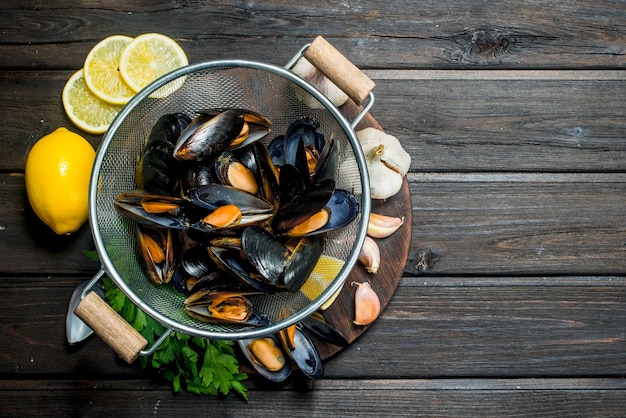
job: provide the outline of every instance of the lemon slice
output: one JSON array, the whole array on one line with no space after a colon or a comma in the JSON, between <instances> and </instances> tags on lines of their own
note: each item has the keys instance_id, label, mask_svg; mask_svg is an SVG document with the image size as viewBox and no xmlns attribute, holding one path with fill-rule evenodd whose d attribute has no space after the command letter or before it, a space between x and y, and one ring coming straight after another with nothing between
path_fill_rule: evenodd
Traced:
<instances>
[{"instance_id":1,"label":"lemon slice","mask_svg":"<svg viewBox=\"0 0 626 418\"><path fill-rule=\"evenodd\" d=\"M176 41L164 35L157 33L147 33L138 36L123 50L120 60L120 73L125 82L136 92L140 90L158 78L172 71L188 64L188 59L184 51ZM174 91L181 86L185 79L180 78L157 90L151 97L164 97Z\"/></svg>"},{"instance_id":2,"label":"lemon slice","mask_svg":"<svg viewBox=\"0 0 626 418\"><path fill-rule=\"evenodd\" d=\"M321 295L336 277L339 273L344 264L344 261L336 258L325 255L322 255L316 264L312 272L302 286L300 290L309 300L313 301ZM321 307L320 309L325 310L332 304L340 292L341 290L341 286Z\"/></svg>"},{"instance_id":3,"label":"lemon slice","mask_svg":"<svg viewBox=\"0 0 626 418\"><path fill-rule=\"evenodd\" d=\"M83 69L76 72L68 79L62 93L62 102L67 115L74 124L81 129L89 133L96 134L101 134L105 132L113 120L121 109L121 106L111 105L99 99L93 95L86 85L83 74Z\"/></svg>"},{"instance_id":4,"label":"lemon slice","mask_svg":"<svg viewBox=\"0 0 626 418\"><path fill-rule=\"evenodd\" d=\"M85 81L88 87L95 96L102 100L112 104L122 105L127 103L134 96L135 91L126 84L120 75L119 66L120 57L124 48L134 39L130 37L121 35L113 35L102 40L91 49L86 58L83 66Z\"/></svg>"}]
</instances>

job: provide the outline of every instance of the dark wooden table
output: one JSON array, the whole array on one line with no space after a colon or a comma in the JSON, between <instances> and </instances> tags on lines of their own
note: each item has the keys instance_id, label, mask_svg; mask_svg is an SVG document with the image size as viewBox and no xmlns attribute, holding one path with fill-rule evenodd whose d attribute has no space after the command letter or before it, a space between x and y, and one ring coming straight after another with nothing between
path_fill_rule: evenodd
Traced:
<instances>
[{"instance_id":1,"label":"dark wooden table","mask_svg":"<svg viewBox=\"0 0 626 418\"><path fill-rule=\"evenodd\" d=\"M276 415L311 416L395 415L458 416L514 415L623 416L626 412L626 1L394 1L292 2L80 1L4 1L0 7L0 200L0 416L217 416ZM413 207L412 238L404 274L392 300L375 324L354 343L326 362L325 378L303 385L295 378L276 388L251 378L248 403L233 395L225 399L173 393L167 383L123 362L97 338L75 349L65 342L64 323L68 299L75 286L100 268L82 253L94 248L88 226L69 237L56 237L35 217L26 199L23 173L26 154L36 140L61 125L76 130L62 109L61 92L67 78L82 65L87 52L101 39L110 34L136 35L156 30L179 40L192 62L238 57L282 66L302 46L321 34L376 82L374 116L388 132L398 137L413 157L408 179ZM86 135L95 147L102 137Z\"/></svg>"}]
</instances>

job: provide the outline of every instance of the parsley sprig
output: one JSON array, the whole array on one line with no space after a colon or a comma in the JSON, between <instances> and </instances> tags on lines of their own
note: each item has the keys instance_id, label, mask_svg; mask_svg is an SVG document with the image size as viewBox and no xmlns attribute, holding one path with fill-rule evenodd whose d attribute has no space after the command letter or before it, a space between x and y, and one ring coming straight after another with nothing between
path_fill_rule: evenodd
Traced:
<instances>
[{"instance_id":1,"label":"parsley sprig","mask_svg":"<svg viewBox=\"0 0 626 418\"><path fill-rule=\"evenodd\" d=\"M234 349L234 342L225 340L210 340L176 332L172 332L157 349L152 355L138 358L142 369L154 369L170 382L175 392L181 392L185 391L201 395L225 396L234 391L247 400L247 389L243 382L249 376L239 371L239 364ZM103 282L106 292L106 298L111 307L136 329L152 345L166 331L163 326L134 305L114 283L109 277L104 277ZM92 258L98 254L86 254Z\"/></svg>"}]
</instances>

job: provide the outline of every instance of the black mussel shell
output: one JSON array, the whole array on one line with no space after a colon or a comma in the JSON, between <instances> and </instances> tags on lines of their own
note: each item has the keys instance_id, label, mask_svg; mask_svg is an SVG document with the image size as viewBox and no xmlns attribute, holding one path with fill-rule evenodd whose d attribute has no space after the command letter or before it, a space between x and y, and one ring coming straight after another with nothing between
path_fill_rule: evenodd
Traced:
<instances>
[{"instance_id":1,"label":"black mussel shell","mask_svg":"<svg viewBox=\"0 0 626 418\"><path fill-rule=\"evenodd\" d=\"M194 281L190 280L188 285L192 284L188 292L190 294L206 289L212 291L235 291L244 290L237 287L233 282L232 278L220 271L214 271L204 276L198 278Z\"/></svg>"},{"instance_id":2,"label":"black mussel shell","mask_svg":"<svg viewBox=\"0 0 626 418\"><path fill-rule=\"evenodd\" d=\"M208 184L203 186L197 187L189 190L187 198L194 204L200 207L210 210L214 210L219 207L230 204L236 205L240 209L243 214L266 213L271 213L273 210L273 206L264 200L241 190L232 187L219 184Z\"/></svg>"},{"instance_id":3,"label":"black mussel shell","mask_svg":"<svg viewBox=\"0 0 626 418\"><path fill-rule=\"evenodd\" d=\"M256 359L249 348L250 344L259 339L258 338L248 339L242 339L238 341L238 343L244 356L256 371L267 380L274 382L281 382L287 379L291 372L292 368L292 360L282 347L276 336L272 335L263 338L267 338L271 339L273 346L277 350L278 356L282 356L282 366L277 370L270 370L263 366L263 364Z\"/></svg>"},{"instance_id":4,"label":"black mussel shell","mask_svg":"<svg viewBox=\"0 0 626 418\"><path fill-rule=\"evenodd\" d=\"M205 160L214 155L226 149L239 134L241 132L244 122L243 115L238 111L230 109L215 116L204 113L202 113L195 118L180 135L173 151L175 158L182 160L200 161Z\"/></svg>"},{"instance_id":5,"label":"black mussel shell","mask_svg":"<svg viewBox=\"0 0 626 418\"><path fill-rule=\"evenodd\" d=\"M172 229L157 228L143 224L135 223L135 232L137 239L137 248L144 265L146 273L152 282L156 284L170 283L176 270L175 257L175 247L173 238ZM149 241L152 245L147 245Z\"/></svg>"},{"instance_id":6,"label":"black mussel shell","mask_svg":"<svg viewBox=\"0 0 626 418\"><path fill-rule=\"evenodd\" d=\"M285 136L285 151L287 164L289 162L290 156L294 155L288 150L298 142L302 142L305 148L315 149L318 153L323 149L325 142L324 135L316 130L321 126L318 121L310 117L302 117L292 122L286 131Z\"/></svg>"},{"instance_id":7,"label":"black mussel shell","mask_svg":"<svg viewBox=\"0 0 626 418\"><path fill-rule=\"evenodd\" d=\"M187 203L182 199L169 196L164 196L147 193L141 190L132 190L134 191L124 192L117 196L114 202L114 206L118 211L122 215L130 218L141 224L150 226L163 228L182 229L186 228L189 223L186 211ZM172 208L161 212L156 212L144 209L146 204L150 205L154 204L158 205L161 204Z\"/></svg>"},{"instance_id":8,"label":"black mussel shell","mask_svg":"<svg viewBox=\"0 0 626 418\"><path fill-rule=\"evenodd\" d=\"M258 177L255 172L255 162L248 158L244 160L238 157L231 151L223 151L220 155L215 158L213 168L215 177L220 184L234 187L254 195L257 194L259 187ZM233 172L240 174L237 176L232 176Z\"/></svg>"},{"instance_id":9,"label":"black mussel shell","mask_svg":"<svg viewBox=\"0 0 626 418\"><path fill-rule=\"evenodd\" d=\"M236 280L239 286L244 286L250 289L266 293L274 293L283 290L278 286L265 281L264 277L260 274L252 264L240 255L240 250L220 247L210 247L209 250L212 258L219 269L230 275L233 280Z\"/></svg>"},{"instance_id":10,"label":"black mussel shell","mask_svg":"<svg viewBox=\"0 0 626 418\"><path fill-rule=\"evenodd\" d=\"M300 325L297 325L295 329L294 340L294 345L293 349L289 349L283 346L290 356L304 375L311 379L318 379L322 377L324 373L323 363L316 348L311 340L308 336L302 329Z\"/></svg>"},{"instance_id":11,"label":"black mussel shell","mask_svg":"<svg viewBox=\"0 0 626 418\"><path fill-rule=\"evenodd\" d=\"M278 239L265 229L257 227L246 227L242 234L242 248L248 259L258 272L270 283L274 285L279 285L283 284L284 271L286 266L289 261L289 251Z\"/></svg>"},{"instance_id":12,"label":"black mussel shell","mask_svg":"<svg viewBox=\"0 0 626 418\"><path fill-rule=\"evenodd\" d=\"M355 219L359 211L359 204L355 196L351 193L342 189L337 189L333 192L329 201L326 206L330 211L331 215L327 224L322 231L316 231L319 232L326 232L340 228L346 225Z\"/></svg>"},{"instance_id":13,"label":"black mussel shell","mask_svg":"<svg viewBox=\"0 0 626 418\"><path fill-rule=\"evenodd\" d=\"M213 171L213 167L210 161L202 161L198 162L190 161L185 163L184 167L181 167L181 191L183 195L187 195L188 191L192 189L214 183L216 182Z\"/></svg>"},{"instance_id":14,"label":"black mussel shell","mask_svg":"<svg viewBox=\"0 0 626 418\"><path fill-rule=\"evenodd\" d=\"M187 287L186 282L189 277L180 264L175 267L172 277L171 283L175 290L184 295L186 295L189 293L189 289Z\"/></svg>"},{"instance_id":15,"label":"black mussel shell","mask_svg":"<svg viewBox=\"0 0 626 418\"><path fill-rule=\"evenodd\" d=\"M247 297L248 296L256 293L237 290L213 290L209 288L203 288L191 293L184 302L185 312L192 317L204 322L249 325L256 325L256 318L250 321L253 311L253 305Z\"/></svg>"},{"instance_id":16,"label":"black mussel shell","mask_svg":"<svg viewBox=\"0 0 626 418\"><path fill-rule=\"evenodd\" d=\"M203 109L198 113L200 113L212 116L216 116L229 110L233 110L240 113L243 117L246 122L261 126L268 127L272 126L272 122L268 118L261 114L252 110L243 108L229 108L219 107L217 108L207 108Z\"/></svg>"},{"instance_id":17,"label":"black mussel shell","mask_svg":"<svg viewBox=\"0 0 626 418\"><path fill-rule=\"evenodd\" d=\"M137 188L145 190L152 193L168 195L174 194L178 181L177 165L173 155L173 151L177 140L181 133L189 123L190 119L187 115L180 113L162 115L149 132L146 144L136 168L135 180Z\"/></svg>"},{"instance_id":18,"label":"black mussel shell","mask_svg":"<svg viewBox=\"0 0 626 418\"><path fill-rule=\"evenodd\" d=\"M209 254L209 249L205 246L199 245L186 249L181 256L181 264L184 270L189 276L202 277L218 269L217 267Z\"/></svg>"},{"instance_id":19,"label":"black mussel shell","mask_svg":"<svg viewBox=\"0 0 626 418\"><path fill-rule=\"evenodd\" d=\"M318 183L335 177L340 162L339 158L340 156L339 143L333 137L330 140L326 141L325 145L320 154L318 162L315 169L313 183Z\"/></svg>"},{"instance_id":20,"label":"black mussel shell","mask_svg":"<svg viewBox=\"0 0 626 418\"><path fill-rule=\"evenodd\" d=\"M276 204L278 199L279 191L279 172L270 155L267 147L262 142L256 142L246 149L251 150L241 159L245 161L253 159L253 163L249 163L249 167L254 167L253 170L257 176L257 181L259 185L259 197L271 204Z\"/></svg>"},{"instance_id":21,"label":"black mussel shell","mask_svg":"<svg viewBox=\"0 0 626 418\"><path fill-rule=\"evenodd\" d=\"M310 236L324 233L341 228L353 221L359 213L359 204L354 195L346 190L340 189L336 189L333 193L325 208L328 215L328 219L325 225L320 226L316 229L301 228L291 229L285 232L284 235L289 236Z\"/></svg>"},{"instance_id":22,"label":"black mussel shell","mask_svg":"<svg viewBox=\"0 0 626 418\"><path fill-rule=\"evenodd\" d=\"M301 238L290 256L284 271L283 281L285 286L289 291L294 292L298 291L309 276L313 270L324 249L324 239L320 234L315 236L305 237Z\"/></svg>"},{"instance_id":23,"label":"black mussel shell","mask_svg":"<svg viewBox=\"0 0 626 418\"><path fill-rule=\"evenodd\" d=\"M281 166L285 164L285 160L284 135L279 135L272 140L267 147L271 160L275 166Z\"/></svg>"},{"instance_id":24,"label":"black mussel shell","mask_svg":"<svg viewBox=\"0 0 626 418\"><path fill-rule=\"evenodd\" d=\"M280 175L280 189L282 194L279 200L278 210L272 220L272 228L278 234L282 234L303 222L324 208L330 200L335 189L335 180L329 179L308 188L296 190L299 186L297 179L297 171L284 171L291 165L287 165L282 167Z\"/></svg>"}]
</instances>

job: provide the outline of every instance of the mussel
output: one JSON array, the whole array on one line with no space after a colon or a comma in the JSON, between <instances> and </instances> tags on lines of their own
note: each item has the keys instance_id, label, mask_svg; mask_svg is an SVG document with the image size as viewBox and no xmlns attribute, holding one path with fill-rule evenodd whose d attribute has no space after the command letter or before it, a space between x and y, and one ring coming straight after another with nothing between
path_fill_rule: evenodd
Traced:
<instances>
[{"instance_id":1,"label":"mussel","mask_svg":"<svg viewBox=\"0 0 626 418\"><path fill-rule=\"evenodd\" d=\"M273 283L268 280L249 262L248 257L242 257L240 250L215 246L210 246L208 250L209 255L219 270L227 274L232 278L232 282L241 287L254 291L266 293L275 293L286 289L278 283Z\"/></svg>"},{"instance_id":2,"label":"mussel","mask_svg":"<svg viewBox=\"0 0 626 418\"><path fill-rule=\"evenodd\" d=\"M276 336L270 335L271 336L253 339L244 339L237 341L244 356L254 368L260 374L265 378L274 382L282 382L290 375L292 368L292 363L290 358L283 349Z\"/></svg>"},{"instance_id":3,"label":"mussel","mask_svg":"<svg viewBox=\"0 0 626 418\"><path fill-rule=\"evenodd\" d=\"M253 306L247 296L255 293L252 292L222 291L216 291L204 288L192 293L187 298L184 302L185 310L189 315L201 321L215 323L242 324L254 325L254 323L250 323L249 319L256 319L253 315Z\"/></svg>"},{"instance_id":4,"label":"mussel","mask_svg":"<svg viewBox=\"0 0 626 418\"><path fill-rule=\"evenodd\" d=\"M173 235L171 229L157 229L140 224L136 224L136 232L138 248L143 258L147 274L153 283L158 284L171 283L176 268L175 261Z\"/></svg>"},{"instance_id":5,"label":"mussel","mask_svg":"<svg viewBox=\"0 0 626 418\"><path fill-rule=\"evenodd\" d=\"M191 122L180 135L173 150L174 157L180 160L202 161L216 155L226 149L240 147L262 138L270 132L269 126L271 122L260 115L247 110L228 109L223 111L217 110L204 110L195 118Z\"/></svg>"},{"instance_id":6,"label":"mussel","mask_svg":"<svg viewBox=\"0 0 626 418\"><path fill-rule=\"evenodd\" d=\"M274 285L282 285L292 292L297 292L313 270L324 248L323 239L318 236L300 238L292 251L286 245L265 229L257 227L246 227L242 234L242 248L250 262L262 276Z\"/></svg>"},{"instance_id":7,"label":"mussel","mask_svg":"<svg viewBox=\"0 0 626 418\"><path fill-rule=\"evenodd\" d=\"M216 159L214 164L215 176L221 183L247 192L253 195L257 194L259 187L254 171L248 167L245 163L238 158L230 151L223 151Z\"/></svg>"},{"instance_id":8,"label":"mussel","mask_svg":"<svg viewBox=\"0 0 626 418\"><path fill-rule=\"evenodd\" d=\"M132 190L118 195L115 200L114 205L118 212L123 215L132 219L138 223L156 227L176 229L183 229L189 226L189 205L184 199L172 196L168 196L149 193L142 190Z\"/></svg>"},{"instance_id":9,"label":"mussel","mask_svg":"<svg viewBox=\"0 0 626 418\"><path fill-rule=\"evenodd\" d=\"M191 120L187 115L181 113L165 114L160 117L150 131L141 156L136 167L135 180L137 187L151 193L166 195L173 195L177 189L179 176L178 169L173 153L176 142L181 133L187 126Z\"/></svg>"},{"instance_id":10,"label":"mussel","mask_svg":"<svg viewBox=\"0 0 626 418\"><path fill-rule=\"evenodd\" d=\"M279 331L278 335L283 347L288 354L304 375L312 379L318 379L322 377L324 372L323 364L318 352L313 343L300 324L296 323Z\"/></svg>"},{"instance_id":11,"label":"mussel","mask_svg":"<svg viewBox=\"0 0 626 418\"><path fill-rule=\"evenodd\" d=\"M358 202L353 194L343 189L335 189L326 205L318 212L312 215L302 222L285 231L284 234L288 236L308 236L316 234L320 234L341 228L348 224L358 216L359 206Z\"/></svg>"}]
</instances>

